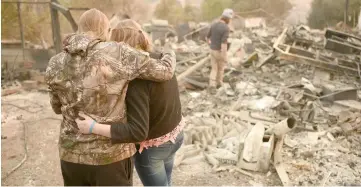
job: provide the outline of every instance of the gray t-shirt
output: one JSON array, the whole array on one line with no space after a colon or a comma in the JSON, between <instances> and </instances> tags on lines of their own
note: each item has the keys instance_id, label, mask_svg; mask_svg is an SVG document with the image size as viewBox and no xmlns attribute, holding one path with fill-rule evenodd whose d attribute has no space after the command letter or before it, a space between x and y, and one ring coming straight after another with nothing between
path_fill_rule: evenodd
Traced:
<instances>
[{"instance_id":1,"label":"gray t-shirt","mask_svg":"<svg viewBox=\"0 0 361 187\"><path fill-rule=\"evenodd\" d=\"M221 50L221 44L223 43L227 43L227 41L229 34L229 30L228 25L223 22L218 21L213 24L212 25L210 29L207 37L209 38L211 42L210 47L213 50Z\"/></svg>"}]
</instances>

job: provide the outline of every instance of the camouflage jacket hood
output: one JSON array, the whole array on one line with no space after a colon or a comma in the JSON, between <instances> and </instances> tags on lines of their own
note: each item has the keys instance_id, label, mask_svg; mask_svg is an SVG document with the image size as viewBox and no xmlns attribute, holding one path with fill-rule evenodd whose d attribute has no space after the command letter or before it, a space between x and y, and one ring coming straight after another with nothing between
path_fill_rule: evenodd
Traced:
<instances>
[{"instance_id":1,"label":"camouflage jacket hood","mask_svg":"<svg viewBox=\"0 0 361 187\"><path fill-rule=\"evenodd\" d=\"M125 120L125 99L128 83L137 77L155 81L163 81L171 79L174 73L175 67L175 56L174 52L170 52L164 53L163 57L159 60L151 59L147 53L139 51L123 43L109 42L101 42L81 34L74 34L65 38L62 52L51 58L46 71L46 81L49 86L50 92L50 102L55 113L64 115L62 120L59 145L60 155L60 159L70 162L92 165L100 165L112 163L132 156L135 152L134 144L129 143L112 145L109 138L96 135L84 135L79 133L75 120L78 116L78 112L82 111L90 116L99 123L105 123L115 125L121 125Z\"/></svg>"},{"instance_id":2,"label":"camouflage jacket hood","mask_svg":"<svg viewBox=\"0 0 361 187\"><path fill-rule=\"evenodd\" d=\"M76 55L85 56L88 49L92 47L96 44L100 42L101 41L97 39L93 39L90 37L85 35L75 34L70 34L72 35L68 35L63 41L63 50L68 53L72 55Z\"/></svg>"}]
</instances>

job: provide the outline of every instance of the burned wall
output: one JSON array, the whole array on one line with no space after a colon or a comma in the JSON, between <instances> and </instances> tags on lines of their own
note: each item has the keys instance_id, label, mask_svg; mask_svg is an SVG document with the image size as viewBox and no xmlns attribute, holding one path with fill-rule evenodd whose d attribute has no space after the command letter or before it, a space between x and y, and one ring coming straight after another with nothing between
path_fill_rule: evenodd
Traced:
<instances>
[{"instance_id":1,"label":"burned wall","mask_svg":"<svg viewBox=\"0 0 361 187\"><path fill-rule=\"evenodd\" d=\"M2 82L17 80L26 80L30 78L29 71L34 70L41 72L45 71L49 61L52 56L56 54L54 49L43 49L27 48L24 50L22 49L21 44L13 44L9 45L2 42L1 59L1 65L2 73L1 71L2 78Z\"/></svg>"}]
</instances>

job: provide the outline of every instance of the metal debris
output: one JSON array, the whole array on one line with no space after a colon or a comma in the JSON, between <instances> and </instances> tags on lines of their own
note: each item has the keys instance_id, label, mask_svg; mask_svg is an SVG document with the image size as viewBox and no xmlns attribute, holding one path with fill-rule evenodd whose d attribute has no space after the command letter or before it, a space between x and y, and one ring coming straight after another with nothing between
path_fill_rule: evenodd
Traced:
<instances>
[{"instance_id":1,"label":"metal debris","mask_svg":"<svg viewBox=\"0 0 361 187\"><path fill-rule=\"evenodd\" d=\"M273 166L284 185L312 184L308 180L317 181L321 184L338 184L343 179L334 179L327 176L317 178L315 168L321 168L319 164L328 162L329 158L323 155L333 155L332 146L324 147L320 152L320 146L333 145L343 148L339 142L341 137L354 138L360 135L361 118L357 117L352 119L344 117L344 122L337 120L338 112L343 111L361 111L360 94L360 87L357 81L344 76L345 71L350 76L359 76L357 56L353 54L334 53L323 46L323 42L327 40L322 33L303 26L293 28L287 28L282 31L268 27L250 31L236 30L232 36L228 53L229 64L225 74L225 85L214 94L205 89L210 69L210 63L206 63L204 59L192 64L188 60L184 60L179 63L183 71L178 75L178 79L193 85L192 92L182 91L182 102L187 103L183 109L183 113L188 123L185 129L185 147L181 149L178 158L187 162L187 156L184 152L203 154L203 156L194 156L198 162L201 158L212 167L212 171L229 171L233 168L265 173L271 172ZM311 156L307 153L312 153L313 160L299 160ZM355 147L361 148L361 143L354 143ZM350 177L350 181L359 181L354 177ZM195 146L190 151L187 147L191 145ZM342 160L337 159L338 163L343 164ZM177 163L185 164L178 159ZM337 169L331 173L338 173ZM307 174L300 171L307 171ZM357 158L348 158L352 160Z\"/></svg>"},{"instance_id":2,"label":"metal debris","mask_svg":"<svg viewBox=\"0 0 361 187\"><path fill-rule=\"evenodd\" d=\"M168 37L155 48L169 47L176 51L178 63L176 73L181 88L182 113L187 123L184 129L184 144L176 154L174 166L179 168L186 164L208 163L214 172L227 171L231 173L244 175L253 179L257 171L268 176L276 171L283 185L311 185L316 183L338 185L346 180L351 183L361 183L360 179L353 173L360 174L361 170L360 154L356 151L361 148L360 129L361 122L360 83L355 77L361 76L360 69L361 62L358 50L361 46L358 38L338 31L328 30L324 33L302 26L291 28L280 28L264 27L247 30L237 30L231 35L228 56L229 60L224 79L225 84L213 94L206 89L210 70L208 47L204 40L191 40L195 34L208 27L206 24L188 33L182 33L183 40L179 42ZM36 85L44 84L41 73L31 73L31 81L23 82L26 88L18 85L17 90L40 90ZM15 86L3 86L2 95L15 94L19 91L11 91ZM169 29L165 22L153 23ZM348 165L348 161L357 163L352 169ZM326 174L323 169L329 170Z\"/></svg>"}]
</instances>

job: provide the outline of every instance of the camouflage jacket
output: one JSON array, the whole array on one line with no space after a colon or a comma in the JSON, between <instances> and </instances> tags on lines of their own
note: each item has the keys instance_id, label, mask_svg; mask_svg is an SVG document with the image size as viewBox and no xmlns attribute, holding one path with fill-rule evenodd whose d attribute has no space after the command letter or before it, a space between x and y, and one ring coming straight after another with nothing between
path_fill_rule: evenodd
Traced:
<instances>
[{"instance_id":1,"label":"camouflage jacket","mask_svg":"<svg viewBox=\"0 0 361 187\"><path fill-rule=\"evenodd\" d=\"M74 34L67 37L63 42L64 48L62 52L51 58L46 71L46 81L49 86L50 94L50 103L55 113L64 115L61 127L59 145L59 152L61 160L76 163L91 165L103 165L119 161L132 156L135 152L135 148L134 144L111 144L110 139L105 137L92 134L88 135L81 134L78 130L75 120L81 110L98 122L116 125L126 121L125 108L125 99L128 83L132 80L138 77L144 79L156 81L163 81L171 79L174 73L176 60L174 52L165 53L160 60L150 59L149 54L135 49L123 43L109 42L101 42L80 34Z\"/></svg>"}]
</instances>

